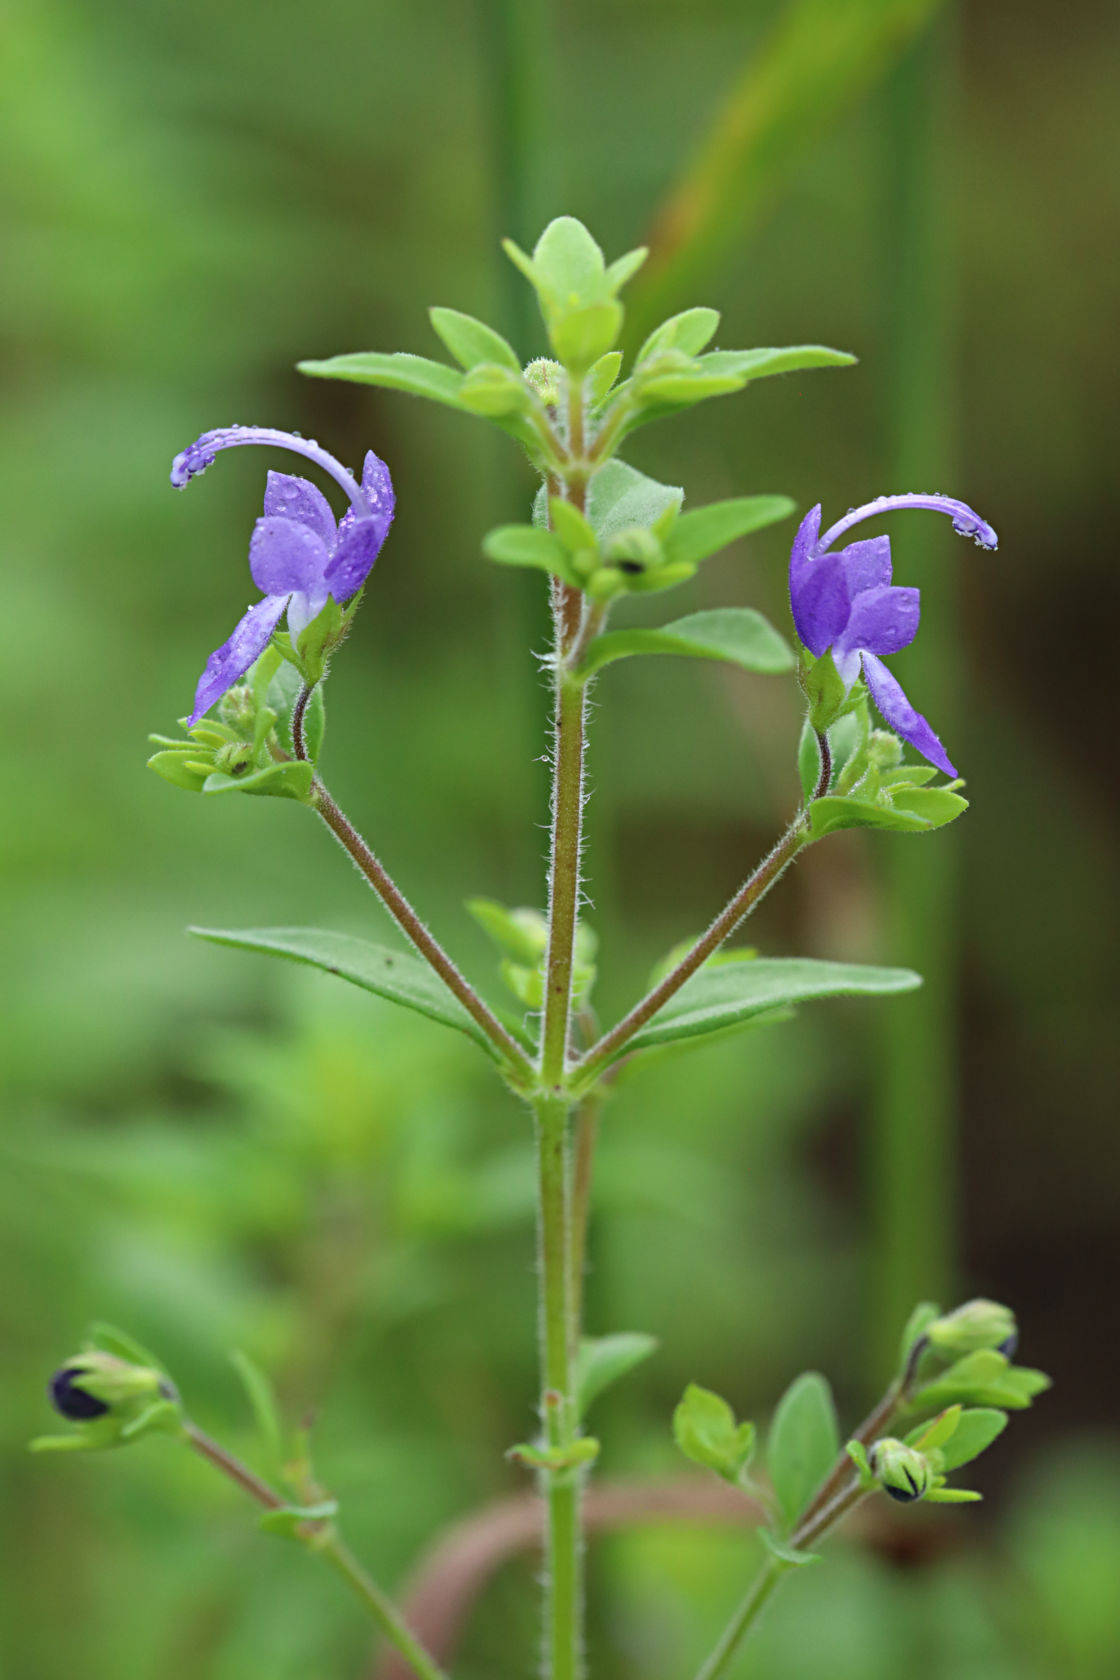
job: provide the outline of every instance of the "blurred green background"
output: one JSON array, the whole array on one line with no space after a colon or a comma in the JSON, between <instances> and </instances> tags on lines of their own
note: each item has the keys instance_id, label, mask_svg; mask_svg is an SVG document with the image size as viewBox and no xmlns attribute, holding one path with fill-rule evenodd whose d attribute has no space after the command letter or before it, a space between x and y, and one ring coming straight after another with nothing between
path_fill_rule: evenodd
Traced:
<instances>
[{"instance_id":1,"label":"blurred green background","mask_svg":"<svg viewBox=\"0 0 1120 1680\"><path fill-rule=\"evenodd\" d=\"M676 1473L666 1419L692 1378L759 1414L806 1364L831 1372L848 1422L872 1396L907 1296L986 1292L1016 1304L1026 1360L1052 1370L1058 1386L982 1466L980 1513L904 1513L789 1587L741 1672L947 1680L1104 1680L1120 1671L1120 1459L1110 1394L1120 1144L1106 1104L1115 1045L1110 660L1100 633L1117 609L1106 501L1115 446L1107 342L1117 253L1117 11L1099 0L1057 17L1041 0L976 0L953 11L916 0L511 0L168 5L11 0L0 23L4 522L4 1116L0 1138L1 1669L14 1680L314 1680L369 1671L361 1614L299 1553L258 1536L238 1496L158 1441L105 1459L32 1461L23 1444L48 1424L42 1383L98 1315L158 1346L203 1425L253 1453L227 1350L240 1345L275 1373L292 1414L315 1407L320 1464L363 1556L395 1586L439 1527L522 1485L501 1454L531 1426L533 1279L528 1125L467 1043L316 976L190 942L185 924L316 923L392 939L383 915L307 812L270 801L192 799L144 772L145 735L186 711L200 666L247 599L246 546L267 462L238 452L183 499L168 492L170 456L203 429L235 420L303 429L352 463L371 445L392 464L399 517L334 680L326 768L333 787L438 931L484 987L495 984L465 896L540 902L544 843L542 605L534 579L487 568L479 537L526 504L530 477L484 428L401 396L300 380L296 359L367 347L437 353L425 306L464 307L544 348L495 248L564 210L584 217L613 257L655 231L650 275L631 291L635 313L717 304L723 346L819 341L857 352L855 370L778 379L641 435L629 457L694 499L776 490L834 511L892 489L945 489L969 499L1001 532L990 557L906 515L893 526L897 577L924 585L923 642L896 663L966 773L974 807L955 831L926 840L845 836L812 853L749 931L763 950L908 963L931 974L923 1000L833 1006L653 1068L622 1090L605 1123L589 1292L590 1329L656 1332L660 1355L602 1404L603 1476ZM711 915L791 810L798 717L794 685L676 661L633 661L603 677L594 722L589 858L607 1018L626 1006L655 958ZM591 1650L599 1671L659 1680L689 1672L741 1589L754 1541L678 1523L594 1543ZM499 1573L469 1622L462 1674L522 1675L535 1656L532 1558ZM671 605L759 604L781 622L789 530L775 529L719 558Z\"/></svg>"}]
</instances>

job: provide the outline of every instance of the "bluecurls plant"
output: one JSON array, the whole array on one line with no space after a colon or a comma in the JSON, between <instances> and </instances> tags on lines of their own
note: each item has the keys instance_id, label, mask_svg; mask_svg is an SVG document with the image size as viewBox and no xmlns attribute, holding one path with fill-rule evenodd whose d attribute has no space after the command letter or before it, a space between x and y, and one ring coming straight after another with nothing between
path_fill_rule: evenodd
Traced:
<instances>
[{"instance_id":1,"label":"bluecurls plant","mask_svg":"<svg viewBox=\"0 0 1120 1680\"><path fill-rule=\"evenodd\" d=\"M182 488L227 448L253 443L295 451L334 479L350 502L341 521L308 479L272 472L250 544L249 569L261 596L207 661L180 738L157 737L151 767L173 784L207 795L241 793L298 800L329 827L405 935L415 956L318 929L194 930L214 942L310 964L468 1035L535 1117L539 1188L540 1435L510 1452L537 1475L547 1511L545 1649L550 1680L572 1680L582 1669L581 1495L600 1446L586 1426L595 1396L654 1350L652 1340L633 1332L586 1338L580 1321L584 1252L598 1113L623 1065L639 1067L648 1050L783 1016L799 1002L840 994L893 995L920 983L910 971L727 951L724 944L801 851L852 826L925 833L954 820L966 807L945 748L883 662L918 633L918 590L893 584L889 538L879 535L835 545L860 523L899 508L939 511L984 547L995 547L994 531L965 504L942 495L892 494L850 512L821 533L819 506L804 517L793 544L789 573L795 647L752 608L732 607L693 613L652 628L608 627L630 596L672 589L727 544L793 513L785 496L753 495L685 511L683 489L651 480L617 454L637 428L784 371L841 366L854 358L820 346L712 352L717 312L690 308L655 329L622 378L620 291L646 255L638 249L609 265L581 223L562 217L547 228L530 256L510 243L505 249L536 292L554 356L528 363L493 329L450 308L431 311L432 324L458 367L408 354L362 353L302 364L305 373L405 391L493 423L520 444L541 478L531 520L490 531L482 548L494 563L537 569L548 577L554 634L548 665L555 699L547 911L473 900L469 908L496 945L507 1003L492 1004L470 984L329 792L321 772L325 683L390 529L395 506L388 468L370 452L359 481L316 443L285 433L239 425L207 433L175 458L171 482ZM807 708L797 759L802 796L784 833L699 937L672 953L622 1020L601 1031L592 1002L596 940L579 917L587 698L592 683L613 661L652 653L717 659L769 675L798 675ZM923 1304L905 1329L895 1380L845 1447L826 1380L813 1372L797 1378L779 1404L767 1435L764 1474L751 1478L756 1433L716 1393L690 1385L673 1419L684 1455L748 1493L766 1512L764 1565L699 1674L719 1675L783 1575L813 1559L813 1546L858 1502L880 1489L898 1502L974 1500L946 1478L985 1449L1048 1379L1013 1364L1016 1325L1006 1307L975 1300L949 1314ZM339 1537L334 1503L316 1481L305 1437L286 1438L264 1376L242 1357L238 1364L261 1429L269 1478L241 1464L194 1425L159 1361L105 1326L52 1380L51 1398L73 1429L36 1445L64 1449L108 1447L157 1430L184 1442L265 1506L264 1527L302 1542L343 1575L423 1680L440 1670ZM903 743L927 762L906 762Z\"/></svg>"}]
</instances>

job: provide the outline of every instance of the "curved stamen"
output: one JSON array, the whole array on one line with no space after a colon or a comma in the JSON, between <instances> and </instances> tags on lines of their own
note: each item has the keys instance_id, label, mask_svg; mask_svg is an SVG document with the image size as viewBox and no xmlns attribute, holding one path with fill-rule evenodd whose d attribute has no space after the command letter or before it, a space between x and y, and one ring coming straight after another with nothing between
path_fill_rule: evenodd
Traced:
<instances>
[{"instance_id":1,"label":"curved stamen","mask_svg":"<svg viewBox=\"0 0 1120 1680\"><path fill-rule=\"evenodd\" d=\"M966 504L956 499L940 495L911 493L883 496L852 510L828 529L815 545L815 553L821 555L841 535L853 526L865 520L899 508L917 508L944 513L952 519L953 527L958 534L969 536L985 549L996 549L998 541L995 530Z\"/></svg>"},{"instance_id":2,"label":"curved stamen","mask_svg":"<svg viewBox=\"0 0 1120 1680\"><path fill-rule=\"evenodd\" d=\"M181 489L208 468L222 449L249 444L255 444L279 447L301 455L317 464L343 488L360 518L370 518L373 512L368 499L354 476L331 455L314 441L276 429L246 426L231 426L206 432L174 458L170 475L172 486Z\"/></svg>"}]
</instances>

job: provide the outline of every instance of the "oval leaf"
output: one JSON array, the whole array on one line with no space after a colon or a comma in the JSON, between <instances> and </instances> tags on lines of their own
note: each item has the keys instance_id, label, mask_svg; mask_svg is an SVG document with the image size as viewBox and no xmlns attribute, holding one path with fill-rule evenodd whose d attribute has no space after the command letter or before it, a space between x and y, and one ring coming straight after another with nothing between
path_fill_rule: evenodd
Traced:
<instances>
[{"instance_id":1,"label":"oval leaf","mask_svg":"<svg viewBox=\"0 0 1120 1680\"><path fill-rule=\"evenodd\" d=\"M417 395L459 409L459 393L464 377L462 373L442 363L408 353L358 352L321 360L306 360L297 364L300 372L315 377L331 378L373 385Z\"/></svg>"},{"instance_id":2,"label":"oval leaf","mask_svg":"<svg viewBox=\"0 0 1120 1680\"><path fill-rule=\"evenodd\" d=\"M768 1466L778 1501L787 1529L792 1529L798 1517L827 1475L840 1450L840 1440L834 1405L828 1383L819 1373L808 1372L797 1378L780 1401L773 1420L768 1445Z\"/></svg>"},{"instance_id":3,"label":"oval leaf","mask_svg":"<svg viewBox=\"0 0 1120 1680\"><path fill-rule=\"evenodd\" d=\"M583 665L584 674L589 674L616 660L637 654L674 654L728 661L752 672L775 674L793 670L797 661L789 645L761 614L751 609L725 608L699 612L656 629L633 629L605 634L593 640Z\"/></svg>"},{"instance_id":4,"label":"oval leaf","mask_svg":"<svg viewBox=\"0 0 1120 1680\"><path fill-rule=\"evenodd\" d=\"M492 1057L495 1053L488 1038L429 967L418 958L344 934L322 929L288 928L224 930L193 927L188 930L196 936L221 945L276 956L317 968L468 1035Z\"/></svg>"},{"instance_id":5,"label":"oval leaf","mask_svg":"<svg viewBox=\"0 0 1120 1680\"><path fill-rule=\"evenodd\" d=\"M675 524L665 544L667 559L674 563L696 564L743 536L787 517L794 512L795 505L790 498L776 494L726 500L683 514Z\"/></svg>"},{"instance_id":6,"label":"oval leaf","mask_svg":"<svg viewBox=\"0 0 1120 1680\"><path fill-rule=\"evenodd\" d=\"M658 1346L657 1338L645 1333L622 1332L598 1338L586 1338L581 1342L576 1375L579 1410L581 1417L600 1393L654 1353Z\"/></svg>"},{"instance_id":7,"label":"oval leaf","mask_svg":"<svg viewBox=\"0 0 1120 1680\"><path fill-rule=\"evenodd\" d=\"M437 306L429 309L429 317L435 331L450 352L464 369L468 370L482 363L496 363L520 375L521 366L513 347L494 329L471 316L456 310Z\"/></svg>"},{"instance_id":8,"label":"oval leaf","mask_svg":"<svg viewBox=\"0 0 1120 1680\"><path fill-rule=\"evenodd\" d=\"M841 995L892 995L911 991L922 983L919 975L910 970L798 958L756 960L701 969L618 1053L625 1056L636 1050L700 1034L717 1032L777 1008L818 998Z\"/></svg>"}]
</instances>

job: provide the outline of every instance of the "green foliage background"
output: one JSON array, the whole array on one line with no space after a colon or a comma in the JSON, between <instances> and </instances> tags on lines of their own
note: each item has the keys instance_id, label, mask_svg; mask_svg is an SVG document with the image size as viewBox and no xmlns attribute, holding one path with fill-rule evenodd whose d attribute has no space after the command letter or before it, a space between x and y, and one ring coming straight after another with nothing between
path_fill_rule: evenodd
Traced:
<instances>
[{"instance_id":1,"label":"green foliage background","mask_svg":"<svg viewBox=\"0 0 1120 1680\"><path fill-rule=\"evenodd\" d=\"M30 1461L22 1444L46 1424L41 1384L95 1314L122 1321L165 1354L203 1425L253 1451L225 1349L240 1345L275 1372L291 1411L319 1409L319 1455L357 1546L395 1585L437 1528L521 1484L501 1454L531 1426L531 1195L526 1121L468 1045L318 978L187 941L184 924L320 923L385 938L383 916L307 812L272 801L187 799L143 772L144 736L186 710L202 660L245 604L247 542L264 463L233 455L182 500L166 486L170 456L203 429L237 420L300 428L354 462L370 444L393 465L399 517L331 687L330 782L436 927L486 985L488 956L460 901L474 893L534 904L543 892L543 613L537 580L488 568L478 547L487 526L522 513L531 483L481 428L403 397L300 380L295 360L357 348L435 350L423 307L444 302L525 330L495 246L563 209L584 217L614 255L643 239L669 186L786 7L775 0L574 0L548 15L498 4L141 5L135 0L11 0L1 27L4 259L0 275L5 937L0 1026L8 1099L0 1132L2 1667L14 1680L358 1676L367 1642L356 1613L300 1554L259 1537L237 1498L159 1442L97 1461ZM630 458L702 499L772 490L837 510L889 489L952 489L998 526L995 557L946 543L922 587L959 604L939 633L957 722L946 732L974 804L952 843L960 865L954 1009L961 1068L954 1220L960 1288L1016 1302L1027 1356L1059 1385L982 1466L991 1502L978 1518L909 1512L790 1588L751 1658L760 1674L1036 1680L1117 1672L1117 1462L1108 1385L1120 1147L1104 1106L1112 1042L1111 621L1109 292L1116 263L1115 13L1097 3L1058 19L1040 0L972 0L951 25L957 73L943 133L957 468L948 484L892 484L890 49L843 100L813 69L823 11L784 59L797 144L722 185L730 214L665 309L702 301L724 309L721 344L825 341L861 355L854 371L790 377L642 435ZM601 1406L605 1475L677 1472L667 1419L689 1378L758 1415L806 1363L832 1371L849 1417L867 1400L888 1326L874 1322L867 1115L885 1004L829 1007L658 1068L621 1094L606 1126L588 1302L592 1330L652 1330L662 1353ZM589 857L608 1017L630 999L652 961L707 918L796 800L794 685L685 662L634 661L603 675L594 727ZM753 1542L678 1524L597 1542L591 1622L600 1669L658 1678L686 1671L740 1589ZM923 950L899 944L883 906L886 840L850 836L814 851L750 934L766 950L923 965ZM470 1624L463 1674L520 1675L532 1658L531 1559L499 1575ZM673 610L754 603L781 620L788 535L779 528L712 563ZM508 18L537 16L545 50L511 98ZM898 523L895 566L906 582L908 526Z\"/></svg>"}]
</instances>

